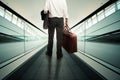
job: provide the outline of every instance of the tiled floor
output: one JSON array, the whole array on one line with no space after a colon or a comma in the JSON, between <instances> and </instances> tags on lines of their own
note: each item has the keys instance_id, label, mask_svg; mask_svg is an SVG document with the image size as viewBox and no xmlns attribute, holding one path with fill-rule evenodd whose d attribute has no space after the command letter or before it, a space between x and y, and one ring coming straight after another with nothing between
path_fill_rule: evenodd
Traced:
<instances>
[{"instance_id":1,"label":"tiled floor","mask_svg":"<svg viewBox=\"0 0 120 80\"><path fill-rule=\"evenodd\" d=\"M63 58L59 60L56 57L56 52L55 54L56 50L54 46L53 53L53 54L51 58L49 58L46 54L45 56L46 48L42 51L42 54L41 52L37 53L42 55L38 55L37 58L38 59L33 60L35 61L31 63L31 66L29 63L29 67L24 71L25 72L21 74L23 75L19 77L19 80L90 80L83 71L75 62L65 50L63 50Z\"/></svg>"}]
</instances>

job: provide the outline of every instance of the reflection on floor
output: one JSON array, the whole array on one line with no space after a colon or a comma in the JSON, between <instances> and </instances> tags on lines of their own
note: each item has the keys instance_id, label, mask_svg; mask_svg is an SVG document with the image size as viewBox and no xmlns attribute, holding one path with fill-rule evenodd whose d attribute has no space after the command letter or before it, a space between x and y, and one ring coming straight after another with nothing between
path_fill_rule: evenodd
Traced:
<instances>
[{"instance_id":1,"label":"reflection on floor","mask_svg":"<svg viewBox=\"0 0 120 80\"><path fill-rule=\"evenodd\" d=\"M22 76L18 79L21 80L90 80L87 77L79 67L79 66L76 65L76 64L64 50L63 53L64 51L63 55L64 55L62 59L58 60L56 57L55 49L54 48L52 58L50 58L46 55L45 54L46 49L44 49L42 54L30 65L29 66L23 74L22 72Z\"/></svg>"}]
</instances>

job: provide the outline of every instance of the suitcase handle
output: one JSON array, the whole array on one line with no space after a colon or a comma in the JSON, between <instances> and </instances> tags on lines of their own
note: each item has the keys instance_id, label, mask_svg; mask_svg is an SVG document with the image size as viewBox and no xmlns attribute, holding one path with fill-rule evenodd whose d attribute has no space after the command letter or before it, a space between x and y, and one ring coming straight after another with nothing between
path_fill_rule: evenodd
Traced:
<instances>
[{"instance_id":1,"label":"suitcase handle","mask_svg":"<svg viewBox=\"0 0 120 80\"><path fill-rule=\"evenodd\" d=\"M69 35L73 34L72 33L69 27L67 26L68 27L64 27L64 29L63 33Z\"/></svg>"},{"instance_id":2,"label":"suitcase handle","mask_svg":"<svg viewBox=\"0 0 120 80\"><path fill-rule=\"evenodd\" d=\"M65 33L67 30L67 32L71 32L70 28L68 27L70 26L65 26L64 29Z\"/></svg>"}]
</instances>

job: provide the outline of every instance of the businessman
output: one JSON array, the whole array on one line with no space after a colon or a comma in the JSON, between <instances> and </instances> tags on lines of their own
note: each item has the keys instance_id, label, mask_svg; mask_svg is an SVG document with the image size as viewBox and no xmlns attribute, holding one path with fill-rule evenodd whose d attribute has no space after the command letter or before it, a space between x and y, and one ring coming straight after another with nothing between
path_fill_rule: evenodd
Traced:
<instances>
[{"instance_id":1,"label":"businessman","mask_svg":"<svg viewBox=\"0 0 120 80\"><path fill-rule=\"evenodd\" d=\"M64 27L68 27L68 16L67 5L66 0L46 0L44 8L44 13L47 13L49 10L49 19L48 34L49 34L48 39L48 43L47 50L46 54L51 57L52 55L53 42L54 34L55 28L56 30L57 45L57 53L56 51L57 55L58 60L59 59L63 57L62 50L62 45L63 31Z\"/></svg>"}]
</instances>

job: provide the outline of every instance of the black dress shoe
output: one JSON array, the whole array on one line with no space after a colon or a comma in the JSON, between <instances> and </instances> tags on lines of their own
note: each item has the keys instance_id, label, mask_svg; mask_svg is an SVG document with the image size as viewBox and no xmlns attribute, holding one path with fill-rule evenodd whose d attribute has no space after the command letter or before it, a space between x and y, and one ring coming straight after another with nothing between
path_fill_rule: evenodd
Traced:
<instances>
[{"instance_id":1,"label":"black dress shoe","mask_svg":"<svg viewBox=\"0 0 120 80\"><path fill-rule=\"evenodd\" d=\"M52 56L52 54L47 52L46 51L46 55L50 57Z\"/></svg>"}]
</instances>

